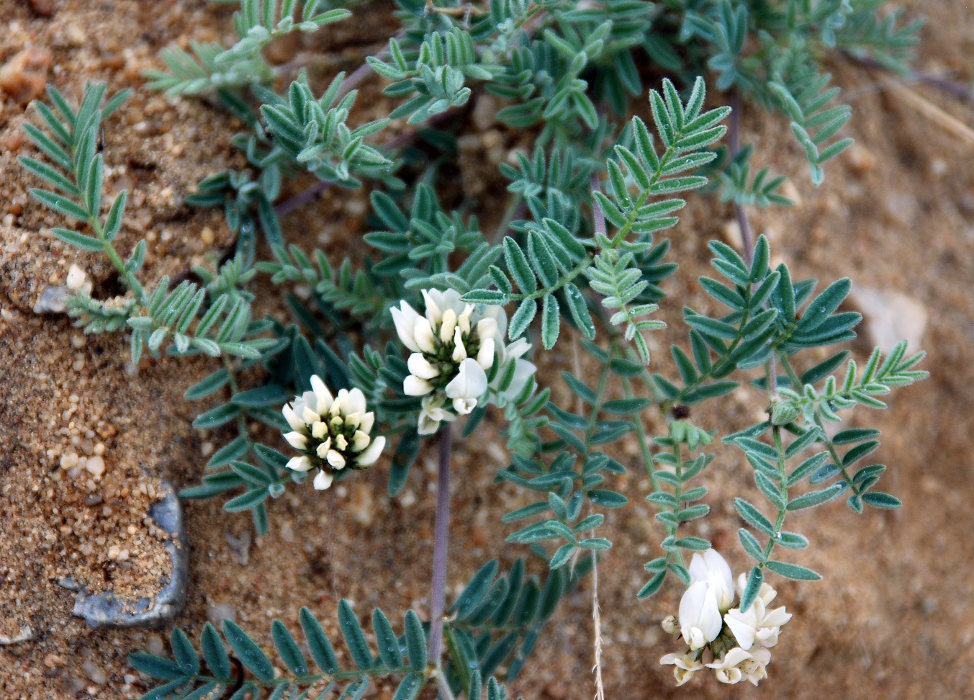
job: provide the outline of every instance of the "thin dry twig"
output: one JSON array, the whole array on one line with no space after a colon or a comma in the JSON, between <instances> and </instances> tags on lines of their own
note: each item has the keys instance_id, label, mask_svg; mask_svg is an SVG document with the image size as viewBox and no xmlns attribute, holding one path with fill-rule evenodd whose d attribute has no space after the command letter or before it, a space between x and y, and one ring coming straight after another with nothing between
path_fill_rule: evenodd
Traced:
<instances>
[{"instance_id":1,"label":"thin dry twig","mask_svg":"<svg viewBox=\"0 0 974 700\"><path fill-rule=\"evenodd\" d=\"M605 696L602 674L602 661L603 639L601 627L601 613L598 594L598 566L596 553L592 552L593 569L592 602L593 634L593 655L594 665L592 670L595 675L595 700L604 700ZM581 376L581 366L577 331L572 332L572 353L573 371L576 376ZM604 216L596 202L595 207L595 228L605 234L605 223ZM584 404L580 396L576 396L576 411L581 416L584 412ZM593 188L598 184L593 176ZM591 530L590 536L595 537L595 531ZM573 557L572 568L575 562Z\"/></svg>"},{"instance_id":2,"label":"thin dry twig","mask_svg":"<svg viewBox=\"0 0 974 700\"><path fill-rule=\"evenodd\" d=\"M947 112L900 81L890 79L882 81L882 84L928 119L968 144L974 147L974 130Z\"/></svg>"}]
</instances>

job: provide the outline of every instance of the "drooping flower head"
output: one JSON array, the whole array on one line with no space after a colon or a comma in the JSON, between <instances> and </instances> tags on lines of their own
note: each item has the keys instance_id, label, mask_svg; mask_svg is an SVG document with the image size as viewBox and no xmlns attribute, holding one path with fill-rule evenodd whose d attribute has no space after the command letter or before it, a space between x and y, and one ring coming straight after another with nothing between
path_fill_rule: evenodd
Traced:
<instances>
[{"instance_id":1,"label":"drooping flower head","mask_svg":"<svg viewBox=\"0 0 974 700\"><path fill-rule=\"evenodd\" d=\"M730 568L722 556L712 548L701 554L694 554L689 567L690 581L681 599L678 618L669 617L663 620L663 629L671 634L681 634L688 648L684 653L670 653L661 658L661 664L674 664L677 686L687 682L695 672L705 667L713 669L719 682L731 684L746 680L755 685L768 674L766 668L771 659L770 648L777 644L780 629L791 617L784 607L769 609L776 595L775 589L763 582L751 606L743 612L740 607L731 608L736 595L743 596L748 577L742 573L737 579L736 592ZM712 664L703 662L712 658Z\"/></svg>"},{"instance_id":2,"label":"drooping flower head","mask_svg":"<svg viewBox=\"0 0 974 700\"><path fill-rule=\"evenodd\" d=\"M504 392L504 396L513 396L520 392L535 369L534 365L520 358L531 348L523 339L507 346L502 342L508 319L500 306L479 307L462 301L456 290L432 290L422 290L426 311L422 316L405 301L390 309L400 341L411 351L407 364L410 374L404 379L403 390L406 395L424 397L418 421L418 433L423 434L435 433L441 422L455 420L456 416L469 414L497 388L488 385L488 373L497 366L493 376L501 377L512 364L512 379Z\"/></svg>"},{"instance_id":3,"label":"drooping flower head","mask_svg":"<svg viewBox=\"0 0 974 700\"><path fill-rule=\"evenodd\" d=\"M302 454L289 460L286 467L303 473L313 469L319 470L313 481L315 489L327 489L332 483L335 473L346 468L363 469L375 463L385 445L385 437L370 437L375 417L373 412L367 412L365 396L359 388L341 389L335 397L318 376L314 374L310 379L312 390L305 392L283 407L282 412L292 430L284 435L289 444Z\"/></svg>"}]
</instances>

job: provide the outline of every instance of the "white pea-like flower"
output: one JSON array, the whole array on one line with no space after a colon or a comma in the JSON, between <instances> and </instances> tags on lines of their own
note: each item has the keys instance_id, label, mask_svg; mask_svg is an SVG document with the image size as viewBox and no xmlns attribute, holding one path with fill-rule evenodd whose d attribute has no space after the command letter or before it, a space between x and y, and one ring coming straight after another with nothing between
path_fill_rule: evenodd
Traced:
<instances>
[{"instance_id":1,"label":"white pea-like flower","mask_svg":"<svg viewBox=\"0 0 974 700\"><path fill-rule=\"evenodd\" d=\"M301 454L287 461L287 468L301 472L318 469L313 484L316 489L328 489L336 472L346 468L363 469L375 463L385 446L385 437L370 437L376 415L366 410L366 399L360 388L342 389L334 396L317 374L310 378L312 390L305 392L283 407L282 412L292 430L284 435L285 440Z\"/></svg>"},{"instance_id":2,"label":"white pea-like flower","mask_svg":"<svg viewBox=\"0 0 974 700\"><path fill-rule=\"evenodd\" d=\"M731 570L725 559L716 550L711 548L701 554L694 552L689 566L690 584L701 581L705 582L713 589L720 612L727 612L734 600L734 582Z\"/></svg>"},{"instance_id":3,"label":"white pea-like flower","mask_svg":"<svg viewBox=\"0 0 974 700\"><path fill-rule=\"evenodd\" d=\"M703 669L704 665L699 658L699 653L689 651L683 654L669 653L660 658L660 664L665 665L671 664L675 665L674 672L677 687L682 685L690 680L694 672Z\"/></svg>"},{"instance_id":4,"label":"white pea-like flower","mask_svg":"<svg viewBox=\"0 0 974 700\"><path fill-rule=\"evenodd\" d=\"M766 668L771 658L771 652L764 648L758 646L750 651L745 650L740 647L734 647L726 652L722 658L712 663L707 664L708 668L714 669L718 681L727 684L735 684L745 679L757 687L759 681L767 677L767 672Z\"/></svg>"},{"instance_id":5,"label":"white pea-like flower","mask_svg":"<svg viewBox=\"0 0 974 700\"><path fill-rule=\"evenodd\" d=\"M680 633L689 648L686 652L666 654L659 662L675 665L674 673L678 686L688 681L694 672L704 667L704 661L719 657L705 667L713 669L719 682L733 684L745 680L755 685L767 676L767 667L771 659L770 648L777 644L781 627L793 617L783 607L772 609L768 607L778 594L767 582L762 584L751 606L745 612L739 607L729 608L735 597L735 587L728 563L715 550L711 549L701 554L694 554L689 567L690 582L680 602L678 618L668 617L662 621L663 629L672 634ZM748 578L746 574L741 574L736 581L736 595L743 597Z\"/></svg>"},{"instance_id":6,"label":"white pea-like flower","mask_svg":"<svg viewBox=\"0 0 974 700\"><path fill-rule=\"evenodd\" d=\"M784 606L770 610L766 605L776 595L769 585L770 597L766 599L759 595L746 611L741 611L740 607L730 609L724 616L724 620L740 647L745 650L750 650L754 647L769 648L777 644L781 626L788 622L792 616Z\"/></svg>"},{"instance_id":7,"label":"white pea-like flower","mask_svg":"<svg viewBox=\"0 0 974 700\"><path fill-rule=\"evenodd\" d=\"M481 403L501 395L497 383L500 377L508 377L509 381L503 393L506 398L516 396L524 387L535 368L533 364L520 358L531 348L523 339L505 347L503 339L508 319L500 306L479 307L462 301L459 293L454 290L431 290L422 290L426 312L422 315L404 301L391 310L397 333L401 341L411 352L407 362L409 373L402 384L405 395L423 397L418 423L418 433L433 434L442 422L452 421L459 415L468 415ZM488 385L488 373L494 370L493 385Z\"/></svg>"},{"instance_id":8,"label":"white pea-like flower","mask_svg":"<svg viewBox=\"0 0 974 700\"><path fill-rule=\"evenodd\" d=\"M705 581L697 581L689 586L681 598L678 615L681 633L690 650L700 649L715 639L720 633L723 623L714 588Z\"/></svg>"}]
</instances>

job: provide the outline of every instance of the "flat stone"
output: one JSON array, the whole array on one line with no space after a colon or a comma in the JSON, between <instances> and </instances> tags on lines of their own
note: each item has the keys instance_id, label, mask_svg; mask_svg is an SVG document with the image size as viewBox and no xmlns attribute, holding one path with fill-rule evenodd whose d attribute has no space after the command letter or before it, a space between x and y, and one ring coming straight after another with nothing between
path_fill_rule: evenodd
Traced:
<instances>
[{"instance_id":1,"label":"flat stone","mask_svg":"<svg viewBox=\"0 0 974 700\"><path fill-rule=\"evenodd\" d=\"M863 314L866 336L872 346L879 347L884 354L889 352L900 340L907 340L909 350L919 350L928 319L928 312L925 306L914 299L896 291L855 286L849 296L849 304Z\"/></svg>"},{"instance_id":2,"label":"flat stone","mask_svg":"<svg viewBox=\"0 0 974 700\"><path fill-rule=\"evenodd\" d=\"M21 625L18 633L10 636L0 635L0 646L11 645L31 640L34 636L34 633L30 625Z\"/></svg>"},{"instance_id":3,"label":"flat stone","mask_svg":"<svg viewBox=\"0 0 974 700\"><path fill-rule=\"evenodd\" d=\"M51 313L63 313L68 310L64 300L73 293L65 286L48 286L42 293L33 307L34 314Z\"/></svg>"},{"instance_id":4,"label":"flat stone","mask_svg":"<svg viewBox=\"0 0 974 700\"><path fill-rule=\"evenodd\" d=\"M188 575L188 547L178 499L170 484L163 482L167 495L150 507L149 514L158 527L166 531L172 538L165 545L171 556L172 568L169 580L154 597L122 598L109 591L93 595L81 588L76 597L73 615L84 618L91 627L110 627L114 628L160 626L170 622L185 604ZM72 581L65 581L61 584L74 588L78 586Z\"/></svg>"}]
</instances>

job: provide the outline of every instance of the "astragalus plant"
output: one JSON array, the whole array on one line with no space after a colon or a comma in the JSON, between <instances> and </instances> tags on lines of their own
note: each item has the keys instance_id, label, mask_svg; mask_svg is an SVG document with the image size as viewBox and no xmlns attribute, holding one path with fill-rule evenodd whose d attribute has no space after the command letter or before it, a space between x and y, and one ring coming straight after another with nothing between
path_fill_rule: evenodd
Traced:
<instances>
[{"instance_id":1,"label":"astragalus plant","mask_svg":"<svg viewBox=\"0 0 974 700\"><path fill-rule=\"evenodd\" d=\"M644 497L657 509L658 550L631 605L643 605L667 583L685 588L678 611L653 610L674 638L659 654L681 685L699 672L725 683L763 680L779 635L815 622L792 617L768 580L816 581L820 575L799 563L809 540L788 528L788 514L841 500L855 512L900 506L897 497L875 489L886 466L867 462L879 444L879 431L840 425L853 407L884 408L881 397L924 376L903 344L858 364L842 346L854 337L860 314L840 309L851 281L795 279L786 264L772 265L768 240L751 236L745 207L787 205L782 178L754 165L762 144L741 144L733 106L747 100L769 109L766 118L787 120L818 184L825 164L850 144L838 134L850 115L819 63L839 50L901 68L918 31L876 0L660 0L495 0L472 4L440 0L398 0L387 45L349 75L334 75L321 85L264 59L265 46L288 32L329 32L333 22L366 22L378 11L372 4L243 0L233 20L238 42L168 49L144 89L212 100L237 117L241 132L232 138L248 165L202 180L190 204L223 207L236 247L219 267L194 270L196 281L140 280L146 242L122 252L113 243L125 215L126 194L102 202L103 154L96 144L127 96L88 85L76 107L54 87L27 132L40 153L21 162L46 185L33 195L71 222L51 232L67 243L107 254L128 292L108 301L77 293L70 312L87 332L128 332L134 360L143 352L217 356L216 369L186 392L210 404L193 424L227 436L185 498L223 498L226 512L250 511L259 535L269 529L267 502L290 488L315 488L331 510L344 505L330 486L368 468L388 473L388 498L399 495L421 450L438 449L439 462L429 609L404 611L400 627L376 609L371 645L347 601L337 607L346 663L307 607L301 611L302 642L277 619L271 625L279 666L234 622L204 626L198 645L177 627L172 632L172 659L134 652L130 663L161 682L146 698L366 696L378 676L395 678L399 700L433 683L441 697L504 698L503 681L531 671L529 655L562 596L598 568L599 553L613 546L602 512ZM533 494L534 502L505 515L497 531L545 561L487 562L453 601L446 601L451 436L478 434L488 413L506 436L509 463L496 478ZM450 186L440 167L454 158L456 137L470 127L468 106L490 97L499 126L530 138L533 149L499 165L510 195L499 229L484 233L470 211L440 204ZM713 276L698 278L712 315L682 305L686 341L651 357L660 306L685 303L667 296L665 280L679 267L669 256L670 237L698 235L677 225L686 197L699 190L708 207L730 199L741 223L742 250L711 240ZM326 188L367 188L371 206L365 253L340 260L298 247L278 218ZM747 465L763 501L735 498L741 551L724 554L749 565L736 573L698 529L708 512L708 474ZM723 400L744 381L764 391L762 420L737 432L691 420L689 406ZM357 84L382 84L387 117L363 124L356 116ZM253 284L263 274L280 294L282 315L255 319ZM535 371L573 353L546 356L559 343L585 355L593 373ZM618 475L645 471L650 493L618 492ZM740 464L714 463L710 447L717 438L741 451ZM642 463L622 459L618 444L638 441ZM419 138L439 155L420 160L407 148ZM305 196L281 197L310 175L318 181ZM272 445L255 441L254 422L273 428ZM571 401L554 402L551 383L565 383ZM654 436L643 421L653 411L664 428ZM597 628L595 692L602 693Z\"/></svg>"}]
</instances>

